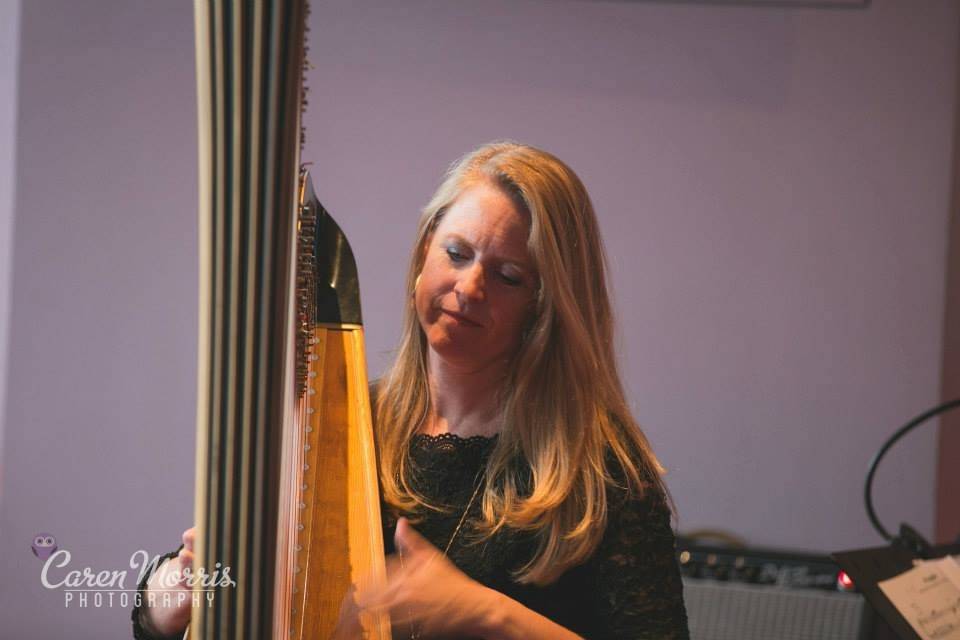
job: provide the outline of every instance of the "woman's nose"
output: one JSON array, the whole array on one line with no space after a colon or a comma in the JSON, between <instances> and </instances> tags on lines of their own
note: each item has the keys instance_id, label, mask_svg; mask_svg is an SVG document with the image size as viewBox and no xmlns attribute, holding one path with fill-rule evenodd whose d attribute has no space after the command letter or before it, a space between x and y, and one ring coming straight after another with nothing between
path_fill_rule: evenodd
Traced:
<instances>
[{"instance_id":1,"label":"woman's nose","mask_svg":"<svg viewBox=\"0 0 960 640\"><path fill-rule=\"evenodd\" d=\"M483 268L481 264L475 263L468 268L461 271L461 276L457 283L455 290L458 296L463 299L474 302L485 300L485 277Z\"/></svg>"}]
</instances>

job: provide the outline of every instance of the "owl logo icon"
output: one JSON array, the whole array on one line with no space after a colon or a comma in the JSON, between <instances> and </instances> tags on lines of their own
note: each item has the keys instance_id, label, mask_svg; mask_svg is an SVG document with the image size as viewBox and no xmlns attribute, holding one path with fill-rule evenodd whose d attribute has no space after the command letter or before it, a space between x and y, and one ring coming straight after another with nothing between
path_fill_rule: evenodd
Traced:
<instances>
[{"instance_id":1,"label":"owl logo icon","mask_svg":"<svg viewBox=\"0 0 960 640\"><path fill-rule=\"evenodd\" d=\"M32 550L35 556L43 560L47 559L58 549L55 537L51 534L47 533L38 533L34 538L32 544Z\"/></svg>"}]
</instances>

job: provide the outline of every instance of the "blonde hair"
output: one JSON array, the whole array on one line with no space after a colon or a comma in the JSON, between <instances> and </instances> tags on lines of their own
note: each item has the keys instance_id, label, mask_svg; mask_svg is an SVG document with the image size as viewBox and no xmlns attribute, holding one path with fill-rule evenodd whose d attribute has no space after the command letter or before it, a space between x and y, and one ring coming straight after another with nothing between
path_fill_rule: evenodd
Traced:
<instances>
[{"instance_id":1,"label":"blonde hair","mask_svg":"<svg viewBox=\"0 0 960 640\"><path fill-rule=\"evenodd\" d=\"M588 559L599 543L606 525L608 484L615 484L607 461L615 460L614 474L626 480L628 492L637 496L651 490L665 495L661 467L627 405L616 365L612 311L606 284L606 260L593 207L583 184L570 168L548 152L513 142L494 142L465 155L452 166L421 215L407 278L407 291L412 291L423 265L426 245L445 212L466 188L483 180L500 187L531 219L528 249L540 276L535 313L501 392L504 427L486 466L480 530L488 536L505 527L534 532L538 543L534 557L513 576L521 583L544 585L553 582L566 570ZM420 506L437 510L408 485L409 442L431 411L427 378L427 345L412 299L408 296L398 354L378 386L376 411L381 483L385 503L407 513Z\"/></svg>"}]
</instances>

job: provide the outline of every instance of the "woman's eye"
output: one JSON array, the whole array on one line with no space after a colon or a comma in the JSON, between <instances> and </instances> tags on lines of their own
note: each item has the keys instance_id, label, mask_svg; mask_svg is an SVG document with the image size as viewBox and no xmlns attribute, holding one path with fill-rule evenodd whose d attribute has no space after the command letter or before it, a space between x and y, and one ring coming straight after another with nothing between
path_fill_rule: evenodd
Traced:
<instances>
[{"instance_id":1,"label":"woman's eye","mask_svg":"<svg viewBox=\"0 0 960 640\"><path fill-rule=\"evenodd\" d=\"M454 247L449 247L445 250L448 256L453 262L460 262L466 260L466 256L461 253Z\"/></svg>"},{"instance_id":2,"label":"woman's eye","mask_svg":"<svg viewBox=\"0 0 960 640\"><path fill-rule=\"evenodd\" d=\"M506 274L501 273L501 277L504 282L508 285L514 287L522 285L522 280L518 278L513 277Z\"/></svg>"}]
</instances>

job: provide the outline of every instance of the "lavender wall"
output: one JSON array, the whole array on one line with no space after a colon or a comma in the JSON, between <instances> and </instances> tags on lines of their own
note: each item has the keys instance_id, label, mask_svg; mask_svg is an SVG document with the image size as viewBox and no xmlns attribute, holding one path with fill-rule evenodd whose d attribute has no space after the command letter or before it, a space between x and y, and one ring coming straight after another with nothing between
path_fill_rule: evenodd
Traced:
<instances>
[{"instance_id":1,"label":"lavender wall","mask_svg":"<svg viewBox=\"0 0 960 640\"><path fill-rule=\"evenodd\" d=\"M119 607L65 607L65 594L41 586L41 563L29 550L36 533L50 533L74 556L68 569L123 570L137 548L161 551L175 547L192 514L196 340L196 118L192 14L190 2L120 1L77 2L32 1L23 3L17 152L18 172L4 472L5 497L0 509L0 636L15 638L129 638L129 612Z\"/></svg>"},{"instance_id":2,"label":"lavender wall","mask_svg":"<svg viewBox=\"0 0 960 640\"><path fill-rule=\"evenodd\" d=\"M314 161L318 192L352 240L360 265L371 372L381 370L396 339L405 259L414 220L448 162L478 143L507 136L541 145L567 160L585 179L601 218L612 266L625 382L636 412L667 467L683 530L707 526L730 530L757 544L825 550L879 543L862 514L859 485L870 454L890 430L937 400L959 9L950 0L876 0L870 11L835 11L565 0L356 2L330 0L313 8L307 159ZM39 0L24 4L21 43L15 248L0 538L0 624L13 638L57 637L67 624L77 637L124 637L125 610L65 608L62 595L39 584L40 563L27 548L34 533L47 530L74 554L74 567L121 569L135 549L170 549L191 519L196 325L196 178L192 11L188 2ZM890 526L904 519L932 531L934 442L932 430L904 442L878 478L878 509Z\"/></svg>"},{"instance_id":3,"label":"lavender wall","mask_svg":"<svg viewBox=\"0 0 960 640\"><path fill-rule=\"evenodd\" d=\"M10 304L10 293L12 278L12 260L15 169L17 86L19 56L20 0L0 0L0 505L3 499L3 419L6 400L7 353Z\"/></svg>"},{"instance_id":4,"label":"lavender wall","mask_svg":"<svg viewBox=\"0 0 960 640\"><path fill-rule=\"evenodd\" d=\"M869 457L889 431L937 401L958 19L956 2L876 2L869 11L794 10L605 2L502 2L450 3L439 0L403 6L385 2L317 13L314 23L314 96L308 116L308 157L318 163L319 192L357 246L374 370L387 361L402 301L401 274L391 265L404 264L411 218L438 180L438 167L478 142L508 136L543 146L569 161L585 180L600 214L612 265L626 383L634 408L667 466L683 529L720 526L761 544L827 549L877 542L860 505L861 482ZM893 527L902 519L932 531L934 438L932 429L905 442L882 467L877 487L878 510Z\"/></svg>"}]
</instances>

